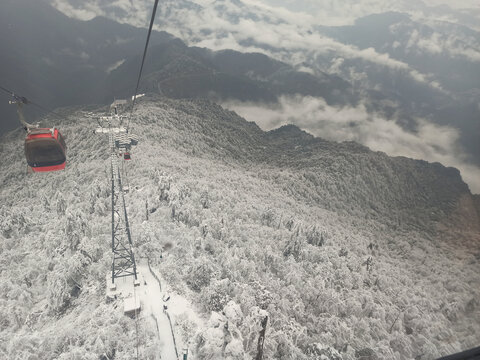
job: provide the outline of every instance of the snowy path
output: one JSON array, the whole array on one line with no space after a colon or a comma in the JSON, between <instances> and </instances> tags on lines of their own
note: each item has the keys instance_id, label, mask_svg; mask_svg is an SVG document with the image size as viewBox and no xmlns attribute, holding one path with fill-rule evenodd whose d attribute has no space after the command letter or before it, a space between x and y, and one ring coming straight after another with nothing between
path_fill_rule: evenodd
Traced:
<instances>
[{"instance_id":1,"label":"snowy path","mask_svg":"<svg viewBox=\"0 0 480 360\"><path fill-rule=\"evenodd\" d=\"M164 293L160 291L160 288L156 280L150 272L148 266L140 263L137 268L141 274L147 285L141 284L138 294L142 305L145 317L152 315L157 319L159 331L160 340L162 344L161 351L161 360L174 360L178 358L176 351L169 320L167 316L163 311L163 305L164 303L162 299Z\"/></svg>"}]
</instances>

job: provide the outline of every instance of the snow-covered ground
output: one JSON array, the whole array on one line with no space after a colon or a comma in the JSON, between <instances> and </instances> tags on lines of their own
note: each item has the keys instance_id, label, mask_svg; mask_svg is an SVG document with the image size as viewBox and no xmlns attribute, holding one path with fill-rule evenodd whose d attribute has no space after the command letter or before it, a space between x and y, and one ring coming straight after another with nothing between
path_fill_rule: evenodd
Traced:
<instances>
[{"instance_id":1,"label":"snow-covered ground","mask_svg":"<svg viewBox=\"0 0 480 360\"><path fill-rule=\"evenodd\" d=\"M134 287L134 277L130 276L116 279L114 289L112 285L110 272L106 275L107 293L108 298L123 302L124 313L128 312L137 321L143 322L142 327L152 327L159 339L159 353L160 359L181 359L184 351L192 352L189 347L194 341L184 341L180 332L175 330L175 321L179 316L186 317L195 323L198 328L204 327L203 321L186 298L174 292L165 280L161 278L159 271L148 266L148 260L143 259L137 262L137 273L138 285ZM136 312L132 311L136 307L141 309ZM142 354L141 347L138 352ZM141 331L138 336L143 336Z\"/></svg>"},{"instance_id":2,"label":"snow-covered ground","mask_svg":"<svg viewBox=\"0 0 480 360\"><path fill-rule=\"evenodd\" d=\"M144 281L141 284L137 289L137 293L141 301L143 318L148 318L153 315L157 321L158 325L158 333L161 345L161 359L177 359L177 352L168 318L163 308L165 303L163 300L165 292L160 290L160 286L150 272L147 265L140 263L138 266L138 270L142 275Z\"/></svg>"},{"instance_id":3,"label":"snow-covered ground","mask_svg":"<svg viewBox=\"0 0 480 360\"><path fill-rule=\"evenodd\" d=\"M92 135L92 120L72 110L61 130L69 141L67 170L51 174L26 175L20 131L4 138L0 148L0 284L0 359L129 360L135 358L137 341L142 360L165 360L175 352L169 323L162 310L165 293L179 352L187 345L192 359L251 359L256 357L260 323L268 313L264 359L306 359L319 358L354 360L366 353L378 359L408 360L421 355L421 360L429 360L474 346L480 342L480 265L479 223L470 192L454 169L404 158L392 158L349 142L340 144L314 139L291 126L267 133L230 112L205 101L178 101L145 97L138 102L135 132L142 138L129 163L130 191L126 199L137 259L148 256L162 284L162 292L142 261L138 266L144 281L135 290L144 305L137 322L124 315L123 301L105 302L105 277L111 265L110 169L106 138Z\"/></svg>"}]
</instances>

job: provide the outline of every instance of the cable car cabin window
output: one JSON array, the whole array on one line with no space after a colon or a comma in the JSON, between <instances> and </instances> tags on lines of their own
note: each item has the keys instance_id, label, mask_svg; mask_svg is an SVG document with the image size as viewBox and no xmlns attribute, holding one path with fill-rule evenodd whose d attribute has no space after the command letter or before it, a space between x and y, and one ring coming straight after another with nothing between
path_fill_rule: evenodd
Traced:
<instances>
[{"instance_id":1,"label":"cable car cabin window","mask_svg":"<svg viewBox=\"0 0 480 360\"><path fill-rule=\"evenodd\" d=\"M37 139L27 140L25 143L25 152L27 160L28 165L32 167L36 167L53 166L63 164L66 160L65 154L62 148L58 142L53 139L47 138Z\"/></svg>"},{"instance_id":2,"label":"cable car cabin window","mask_svg":"<svg viewBox=\"0 0 480 360\"><path fill-rule=\"evenodd\" d=\"M65 151L66 149L66 144L64 138L58 130L58 140L63 148Z\"/></svg>"}]
</instances>

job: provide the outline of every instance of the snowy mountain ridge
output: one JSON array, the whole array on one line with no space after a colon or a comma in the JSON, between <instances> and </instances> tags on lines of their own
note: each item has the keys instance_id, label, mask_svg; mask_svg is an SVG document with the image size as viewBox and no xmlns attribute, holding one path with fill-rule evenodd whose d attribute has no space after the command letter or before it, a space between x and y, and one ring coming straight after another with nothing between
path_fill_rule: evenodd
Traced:
<instances>
[{"instance_id":1,"label":"snowy mountain ridge","mask_svg":"<svg viewBox=\"0 0 480 360\"><path fill-rule=\"evenodd\" d=\"M180 146L196 154L207 153L209 157L213 154L227 162L242 160L255 168L259 166L273 167L297 172L295 179L279 178L290 193L304 200L334 210L343 210L342 205L355 207L381 219L394 219L393 213L401 212L405 222L410 214L413 223L421 218L428 223L432 221L443 222L454 219L449 216L456 211L464 211L463 216L472 220L471 225L473 229L479 229L479 223L476 219L472 195L456 169L402 157L392 158L381 152L372 152L366 147L354 142L337 143L316 138L293 125L288 125L269 132L262 131L255 123L249 122L233 113L226 112L222 108L207 101L197 100L188 103L188 110L192 117L179 121L174 117L164 118L166 128L174 127L184 135L185 143ZM162 130L162 122L156 122L157 127L149 131L150 135ZM465 198L467 208L461 210L458 206L459 201ZM183 103L174 103L170 105L183 110ZM306 194L311 195L311 199L306 198ZM193 142L190 150L188 143Z\"/></svg>"},{"instance_id":2,"label":"snowy mountain ridge","mask_svg":"<svg viewBox=\"0 0 480 360\"><path fill-rule=\"evenodd\" d=\"M137 258L148 257L172 289L193 303L205 326L196 325L186 314L172 318L178 337L188 344L193 359L251 359L256 357L260 322L266 313L269 317L265 339L264 359L387 359L432 359L477 345L480 332L479 284L480 236L477 196L473 196L455 169L405 158L392 158L352 142L336 143L316 138L290 125L269 132L206 100L171 100L154 94L139 99L132 128L141 140L126 168L131 192L126 196ZM124 316L118 303L105 303L104 278L111 264L110 239L109 157L107 139L91 134L98 123L85 115L88 110L102 115L107 109L95 106L57 110L67 117L59 126L69 142L67 171L36 176L26 174L20 130L2 137L0 173L0 265L0 357L20 360L34 355L39 359L133 359L135 322ZM139 322L143 335L139 347L143 359L157 359L163 342L145 318Z\"/></svg>"}]
</instances>

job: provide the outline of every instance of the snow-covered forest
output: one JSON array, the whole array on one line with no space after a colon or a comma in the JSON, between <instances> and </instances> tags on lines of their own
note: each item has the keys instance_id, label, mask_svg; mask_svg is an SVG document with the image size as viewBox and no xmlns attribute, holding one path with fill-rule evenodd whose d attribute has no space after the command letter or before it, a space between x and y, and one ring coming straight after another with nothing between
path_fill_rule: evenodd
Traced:
<instances>
[{"instance_id":1,"label":"snow-covered forest","mask_svg":"<svg viewBox=\"0 0 480 360\"><path fill-rule=\"evenodd\" d=\"M268 315L263 359L408 359L429 360L480 344L480 225L478 197L472 195L456 169L405 158L392 158L352 142L336 143L316 138L290 125L267 133L233 113L204 100L185 101L149 96L140 99L132 124L140 142L127 165L130 191L126 198L137 259L148 257L170 287L191 302L204 325L193 322L187 314L172 317L177 335L188 345L193 359L255 359L262 320ZM134 359L135 325L117 302L105 302L105 277L111 266L110 182L108 141L105 136L92 134L97 122L85 115L87 110L103 115L108 107L59 109L67 118L59 125L68 143L68 162L65 172L28 174L23 152L23 134L19 129L3 137L0 146L0 353L1 359ZM142 359L157 359L162 345L149 321L140 321ZM51 126L53 118L43 120Z\"/></svg>"}]
</instances>

